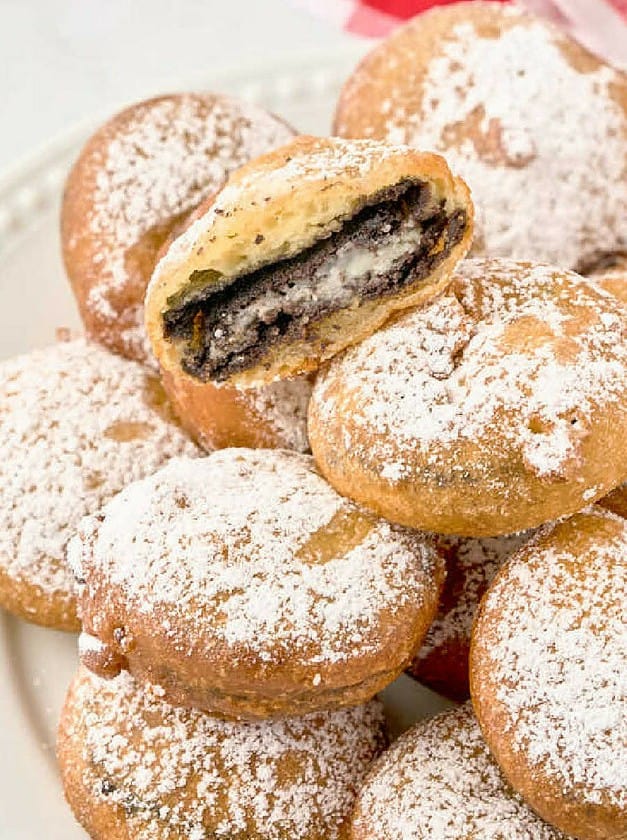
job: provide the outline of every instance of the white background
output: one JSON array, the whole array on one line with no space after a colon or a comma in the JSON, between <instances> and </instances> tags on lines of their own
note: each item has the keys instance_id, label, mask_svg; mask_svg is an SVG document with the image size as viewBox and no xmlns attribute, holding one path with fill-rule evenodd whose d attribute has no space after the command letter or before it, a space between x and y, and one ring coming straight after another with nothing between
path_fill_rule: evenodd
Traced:
<instances>
[{"instance_id":1,"label":"white background","mask_svg":"<svg viewBox=\"0 0 627 840\"><path fill-rule=\"evenodd\" d=\"M231 68L300 55L320 49L331 50L354 39L332 26L281 0L117 0L0 0L0 172L82 119L116 109L124 103L206 79Z\"/></svg>"}]
</instances>

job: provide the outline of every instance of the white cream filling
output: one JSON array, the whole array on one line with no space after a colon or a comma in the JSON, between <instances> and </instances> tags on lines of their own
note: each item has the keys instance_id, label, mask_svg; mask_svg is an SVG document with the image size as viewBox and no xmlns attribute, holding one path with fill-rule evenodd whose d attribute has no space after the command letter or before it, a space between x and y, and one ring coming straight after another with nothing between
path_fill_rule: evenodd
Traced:
<instances>
[{"instance_id":1,"label":"white cream filling","mask_svg":"<svg viewBox=\"0 0 627 840\"><path fill-rule=\"evenodd\" d=\"M275 289L269 289L249 306L233 314L229 320L229 336L228 343L233 350L247 347L248 330L259 321L272 324L281 312L288 308L314 302L321 305L332 304L335 309L347 308L360 300L364 278L371 274L382 275L393 269L397 261L416 251L420 245L422 237L422 226L414 218L405 219L388 243L376 246L347 242L338 251L333 261L322 265L311 284L294 286L289 292L289 298ZM221 340L225 332L219 327L214 330L214 338ZM215 356L222 356L225 344L221 344ZM288 299L290 307L285 307Z\"/></svg>"}]
</instances>

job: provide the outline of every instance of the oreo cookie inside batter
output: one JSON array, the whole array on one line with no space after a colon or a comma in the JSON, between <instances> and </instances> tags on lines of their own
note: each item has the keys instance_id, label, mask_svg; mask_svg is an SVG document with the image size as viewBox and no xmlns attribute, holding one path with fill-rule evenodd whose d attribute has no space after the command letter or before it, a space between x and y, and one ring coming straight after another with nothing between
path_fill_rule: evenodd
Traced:
<instances>
[{"instance_id":1,"label":"oreo cookie inside batter","mask_svg":"<svg viewBox=\"0 0 627 840\"><path fill-rule=\"evenodd\" d=\"M360 210L337 230L295 256L267 265L235 278L221 278L212 270L193 272L186 290L168 299L168 307L163 315L165 338L180 344L183 369L192 377L205 381L221 381L256 364L275 343L302 340L313 334L319 321L335 312L358 305L360 301L391 296L429 275L447 256L462 236L467 223L465 210L447 212L443 202L436 202L428 183L407 180L369 197Z\"/></svg>"}]
</instances>

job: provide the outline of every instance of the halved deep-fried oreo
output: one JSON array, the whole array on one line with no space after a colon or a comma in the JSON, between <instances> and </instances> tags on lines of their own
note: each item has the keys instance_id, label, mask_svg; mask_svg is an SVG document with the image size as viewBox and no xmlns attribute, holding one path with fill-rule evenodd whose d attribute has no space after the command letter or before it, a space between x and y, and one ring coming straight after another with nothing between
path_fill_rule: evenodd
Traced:
<instances>
[{"instance_id":1,"label":"halved deep-fried oreo","mask_svg":"<svg viewBox=\"0 0 627 840\"><path fill-rule=\"evenodd\" d=\"M470 247L473 208L464 182L453 177L442 157L382 143L301 137L279 150L259 158L234 175L207 213L176 241L156 269L146 297L147 328L155 353L166 370L180 370L195 380L254 385L316 369L322 361L375 331L393 312L427 300L443 288L453 268Z\"/></svg>"}]
</instances>

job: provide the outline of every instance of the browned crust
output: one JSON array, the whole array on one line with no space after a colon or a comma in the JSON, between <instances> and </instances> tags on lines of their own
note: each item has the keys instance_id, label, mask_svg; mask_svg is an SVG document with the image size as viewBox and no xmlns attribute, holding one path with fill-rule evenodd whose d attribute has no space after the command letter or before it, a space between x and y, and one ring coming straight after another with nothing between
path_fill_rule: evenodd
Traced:
<instances>
[{"instance_id":1,"label":"browned crust","mask_svg":"<svg viewBox=\"0 0 627 840\"><path fill-rule=\"evenodd\" d=\"M469 686L468 663L470 644L467 638L460 636L456 636L435 647L426 654L420 658L414 658L406 672L410 676L434 691L451 700L461 702L469 698Z\"/></svg>"},{"instance_id":2,"label":"browned crust","mask_svg":"<svg viewBox=\"0 0 627 840\"><path fill-rule=\"evenodd\" d=\"M153 350L162 368L183 375L178 347L164 338L162 313L166 310L168 299L185 288L192 272L210 268L225 276L236 276L269 261L297 253L312 245L322 230L354 214L365 197L407 179L422 180L431 186L437 198L446 201L447 213L464 209L467 221L462 239L429 277L384 300L365 300L355 308L341 310L322 319L307 339L273 347L252 367L228 378L228 384L250 387L316 370L323 361L371 334L396 312L432 298L444 288L454 267L469 249L472 237L473 208L468 189L462 180L453 176L442 157L401 147L388 147L394 151L365 173L348 165L341 176L331 177L322 169L306 179L286 176L278 186L272 176L297 160L306 168L319 152L334 151L339 145L332 139L301 136L286 146L259 158L241 169L230 178L220 197L224 205L220 215L209 214L197 221L193 229L179 239L156 268L146 296L146 326ZM252 176L260 176L255 185L238 190Z\"/></svg>"},{"instance_id":3,"label":"browned crust","mask_svg":"<svg viewBox=\"0 0 627 840\"><path fill-rule=\"evenodd\" d=\"M86 673L80 668L68 689L62 710L58 729L56 754L65 796L77 820L93 840L136 840L144 835L143 831L149 828L162 840L188 840L187 833L160 821L157 825L149 818L140 819L134 824L125 813L123 808L109 801L100 801L85 781L85 774L89 768L85 762L83 748L85 737L85 713L76 694ZM290 772L301 773L299 761L283 761L278 770L277 788L281 786L280 775L289 780ZM347 840L350 836L350 813L338 829L338 840ZM382 720L379 726L379 743L372 753L372 759L376 758L387 741ZM176 805L178 796L185 802L186 792L184 788L175 792L170 798L165 794L163 800L165 804ZM213 824L219 823L221 813L228 809L228 802L218 797L215 807L216 816ZM195 787L199 779L192 777L188 782L189 796L197 795ZM324 827L316 826L311 836L312 840L321 840ZM253 838L265 837L264 826L260 824ZM136 735L138 751L146 748L141 744L142 734L140 730ZM98 703L95 697L90 712L98 714ZM346 774L350 773L350 756L346 755ZM235 828L232 837L245 838ZM283 835L288 840L291 828L287 826ZM220 764L216 761L216 772L221 773ZM339 783L348 786L348 781L340 778ZM293 819L298 821L298 813L294 813ZM229 779L225 778L225 786L229 786ZM214 838L214 833L206 835Z\"/></svg>"},{"instance_id":4,"label":"browned crust","mask_svg":"<svg viewBox=\"0 0 627 840\"><path fill-rule=\"evenodd\" d=\"M149 358L142 342L128 337L128 333L143 322L142 310L145 291L162 248L180 228L193 206L174 216L162 219L126 250L124 258L126 282L113 284L107 289L107 299L113 313L104 313L89 303L90 291L109 275L108 257L120 244L109 241L106 234L99 235L91 229L90 223L94 210L98 179L102 172L106 147L116 137L125 135L129 126L159 103L192 97L201 117L206 116L223 97L208 93L190 93L165 95L138 102L115 115L97 130L85 144L66 181L61 212L61 240L63 260L86 332L93 339L115 352L144 363ZM207 187L215 192L215 184ZM277 118L277 122L289 126Z\"/></svg>"},{"instance_id":5,"label":"browned crust","mask_svg":"<svg viewBox=\"0 0 627 840\"><path fill-rule=\"evenodd\" d=\"M382 517L409 527L477 537L507 534L534 527L562 516L571 514L602 497L624 477L625 455L621 459L617 453L623 453L625 437L617 432L622 429L625 421L624 410L598 406L591 419L592 433L581 443L581 480L548 482L531 474L516 457L502 464L498 471L516 504L503 505L492 490L480 480L467 481L459 470L445 468L448 454L442 453L440 462L444 468L436 474L417 463L411 480L395 483L380 477L370 464L358 460L353 453L343 450L340 426L321 425L316 404L314 400L310 401L308 431L312 451L321 472L338 492L366 506ZM465 444L457 448L458 464L471 464L478 459L481 447L478 441L476 445ZM351 426L351 437L356 445L367 446L370 438L366 433ZM592 496L584 500L581 493L586 488L596 488Z\"/></svg>"},{"instance_id":6,"label":"browned crust","mask_svg":"<svg viewBox=\"0 0 627 840\"><path fill-rule=\"evenodd\" d=\"M539 477L524 463L520 452L513 451L504 438L497 448L493 442L500 440L498 422L479 440L457 440L450 445L437 443L425 454L417 448L411 456L396 450L394 439L385 432L372 430L353 420L359 409L360 392L355 393L349 381L338 376L337 381L325 386L326 397L333 399L337 408L332 418L326 418L319 391L315 387L309 404L308 431L311 448L320 471L339 493L364 505L385 518L406 526L441 533L480 537L515 533L573 513L601 498L624 480L627 460L627 406L619 401L606 405L599 400L595 402L579 443L578 457L566 474L555 477ZM373 445L383 439L386 443L390 461L400 460L408 467L409 477L396 483L381 476L381 464ZM475 470L475 465L486 461L488 451L493 453L488 477ZM603 299L590 285L590 319L596 317L593 298ZM492 482L508 490L507 504L491 486ZM571 283L573 275L563 274L562 281ZM347 434L352 442L349 449L345 443ZM342 365L341 357L330 364ZM561 276L556 269L556 282Z\"/></svg>"},{"instance_id":7,"label":"browned crust","mask_svg":"<svg viewBox=\"0 0 627 840\"><path fill-rule=\"evenodd\" d=\"M429 650L425 653L420 650L407 669L407 674L436 692L454 701L463 702L469 698L469 689L468 661L470 646L470 637L460 633L448 635L446 639L434 645L428 632L425 643L429 644ZM463 593L466 572L459 566L455 549L440 540L438 546L446 561L446 579L440 596L437 617L445 621L448 613L454 609ZM487 587L487 579L485 585L479 588L479 598Z\"/></svg>"},{"instance_id":8,"label":"browned crust","mask_svg":"<svg viewBox=\"0 0 627 840\"><path fill-rule=\"evenodd\" d=\"M70 685L62 708L57 735L57 760L65 797L76 819L93 840L132 840L122 809L110 803L98 802L91 791L86 788L83 779L85 768L81 760L81 745L83 738L80 728L76 723L81 719L77 706L76 689L81 675L77 675Z\"/></svg>"},{"instance_id":9,"label":"browned crust","mask_svg":"<svg viewBox=\"0 0 627 840\"><path fill-rule=\"evenodd\" d=\"M400 142L412 144L413 127L417 127L431 106L426 98L429 90L428 75L434 62L443 57L450 42L456 40L455 28L465 24L473 26L479 38L496 40L510 29L517 28L522 31L529 26L541 22L552 35L554 43L570 66L582 74L594 72L605 65L613 74L608 93L627 118L627 75L617 68L610 67L558 27L511 4L474 0L435 7L417 15L372 49L360 62L344 83L337 102L332 131L340 137L386 139L390 136L390 117L395 114L393 136ZM467 117L443 126L437 149L444 155L467 145L473 147L472 156L503 172L504 184L508 181L507 170L525 167L534 156L517 158L509 153L505 142L502 121L494 118L486 129L486 104L480 102ZM570 267L577 269L606 255L597 251L599 243L593 238ZM620 218L608 221L615 231L615 247L623 251L626 244ZM478 225L472 251L473 255L486 254L486 245L482 225ZM537 183L537 199L541 202L543 184ZM535 254L517 251L517 255L531 257ZM448 94L443 83L440 93L444 98ZM546 173L551 173L551 162L547 161ZM548 193L555 200L556 190ZM627 123L623 129L627 140ZM624 167L622 177L627 177L627 171ZM502 68L494 68L497 75Z\"/></svg>"},{"instance_id":10,"label":"browned crust","mask_svg":"<svg viewBox=\"0 0 627 840\"><path fill-rule=\"evenodd\" d=\"M598 504L604 508L626 519L627 519L627 482L626 482L598 501Z\"/></svg>"},{"instance_id":11,"label":"browned crust","mask_svg":"<svg viewBox=\"0 0 627 840\"><path fill-rule=\"evenodd\" d=\"M107 145L144 111L172 97L163 96L137 103L114 116L96 131L85 144L66 181L61 212L61 244L64 263L86 332L90 337L113 351L139 361L147 361L139 346L128 345L122 334L136 326L138 309L142 304L145 291L159 251L174 229L181 223L185 215L163 220L161 224L147 232L142 239L129 248L125 256L126 282L109 290L109 300L115 312L115 322L88 303L89 294L107 272L106 259L111 250L117 248L117 243L110 243L90 229L90 221L94 211L94 199ZM104 255L104 265L100 260Z\"/></svg>"},{"instance_id":12,"label":"browned crust","mask_svg":"<svg viewBox=\"0 0 627 840\"><path fill-rule=\"evenodd\" d=\"M163 387L183 428L207 451L231 447L270 448L291 448L290 444L258 409L254 395L247 395L246 391L226 386L220 387L211 382L203 383L186 376L183 371L161 370L161 379ZM157 255L157 262L166 254L173 241L210 209L218 194L214 193L205 199L169 236Z\"/></svg>"},{"instance_id":13,"label":"browned crust","mask_svg":"<svg viewBox=\"0 0 627 840\"><path fill-rule=\"evenodd\" d=\"M446 560L446 578L440 599L438 614L421 648L407 670L407 674L438 693L454 701L463 702L469 698L469 660L471 629L470 623L479 604L497 570L522 542L508 543L508 549L493 546L485 548L473 540L453 539L441 536L435 540L439 550Z\"/></svg>"},{"instance_id":14,"label":"browned crust","mask_svg":"<svg viewBox=\"0 0 627 840\"><path fill-rule=\"evenodd\" d=\"M220 387L210 382L197 382L176 372L162 371L162 385L183 427L206 451L231 447L268 448L290 448L290 443L258 408L254 394L228 386Z\"/></svg>"},{"instance_id":15,"label":"browned crust","mask_svg":"<svg viewBox=\"0 0 627 840\"><path fill-rule=\"evenodd\" d=\"M391 682L406 668L420 645L437 611L439 593L444 581L444 564L435 563L432 582L426 586L423 602L411 603L381 613L377 627L372 631L373 653L356 657L347 648L346 657L336 662L309 662L306 654L288 660L271 655L268 659L251 653L247 655L212 636L211 632L199 633L190 630L188 643L184 648L162 629L158 606L154 616L130 610L122 588L90 580L89 592L79 598L84 629L104 642L101 655L85 657L84 664L104 676L111 676L111 662L127 668L137 680L160 685L169 701L175 705L199 708L223 718L256 720L356 705L369 699Z\"/></svg>"},{"instance_id":16,"label":"browned crust","mask_svg":"<svg viewBox=\"0 0 627 840\"><path fill-rule=\"evenodd\" d=\"M22 578L13 577L0 568L0 606L16 616L39 625L62 631L75 632L80 629L80 621L77 615L76 597L73 592L61 592L47 593L41 587ZM52 559L46 562L53 563Z\"/></svg>"},{"instance_id":17,"label":"browned crust","mask_svg":"<svg viewBox=\"0 0 627 840\"><path fill-rule=\"evenodd\" d=\"M333 121L333 133L348 138L365 137L382 138L386 136L388 116L380 106L393 92L395 109L410 116L419 116L423 109L424 85L431 60L441 54L442 45L453 38L452 30L457 25L471 21L480 37L496 39L509 29L533 22L538 19L521 11L517 14L504 14L502 3L473 0L430 9L415 17L378 45L365 56L345 82L339 97ZM507 165L503 150L496 144L484 150L496 164ZM479 125L465 127L472 142L479 148L483 145ZM598 67L600 62L582 47L572 42L577 55L590 57ZM459 142L457 138L451 135L451 143Z\"/></svg>"},{"instance_id":18,"label":"browned crust","mask_svg":"<svg viewBox=\"0 0 627 840\"><path fill-rule=\"evenodd\" d=\"M497 636L500 617L498 608L487 610L485 597L476 615L472 635L470 659L470 684L473 707L486 741L501 769L511 785L542 818L565 833L581 840L624 840L627 836L626 814L605 796L600 804L585 802L582 790L576 789L566 793L552 775L543 771L541 766L528 761L524 749L516 749L508 733L512 725L512 719L505 704L497 698L501 685L493 679L490 654ZM533 571L534 545L548 543L555 547L565 568L574 568L567 554L585 556L591 544L606 537L614 538L624 530L618 519L607 514L600 524L598 516L589 516L585 511L557 524L549 534L521 549L498 571L494 583L506 579L513 564L524 563Z\"/></svg>"},{"instance_id":19,"label":"browned crust","mask_svg":"<svg viewBox=\"0 0 627 840\"><path fill-rule=\"evenodd\" d=\"M627 305L627 258L624 259L624 264L619 267L613 268L598 274L592 275L592 279L598 283L601 287Z\"/></svg>"}]
</instances>

